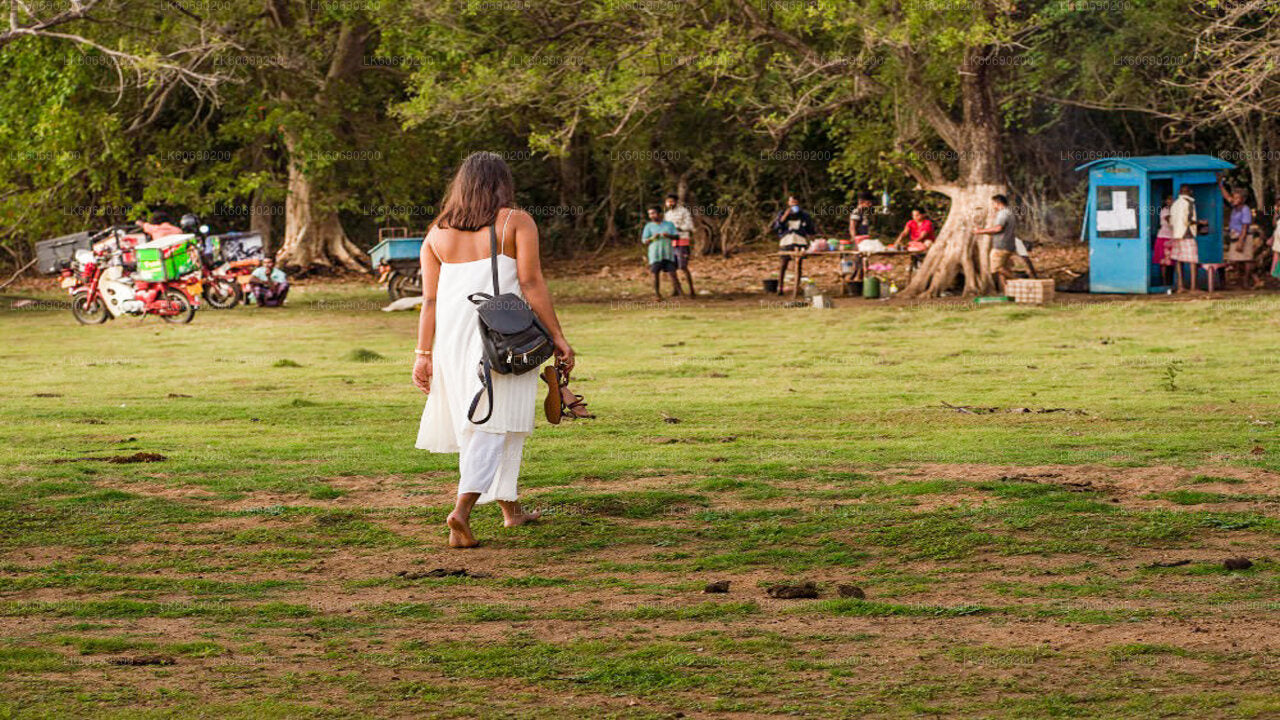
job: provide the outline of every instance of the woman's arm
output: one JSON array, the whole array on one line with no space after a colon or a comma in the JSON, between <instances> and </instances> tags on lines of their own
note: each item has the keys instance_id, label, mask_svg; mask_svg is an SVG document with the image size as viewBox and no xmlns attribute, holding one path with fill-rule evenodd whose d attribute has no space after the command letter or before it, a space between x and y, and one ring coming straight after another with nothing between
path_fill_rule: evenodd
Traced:
<instances>
[{"instance_id":1,"label":"woman's arm","mask_svg":"<svg viewBox=\"0 0 1280 720\"><path fill-rule=\"evenodd\" d=\"M525 212L513 210L516 253L517 273L523 295L533 311L550 333L554 344L556 358L571 371L574 364L574 352L565 338L552 304L552 300L543 275L540 260L538 231L534 219Z\"/></svg>"},{"instance_id":2,"label":"woman's arm","mask_svg":"<svg viewBox=\"0 0 1280 720\"><path fill-rule=\"evenodd\" d=\"M432 233L428 232L420 251L421 276L423 285L423 301L420 315L418 337L416 349L428 354L416 353L412 376L414 384L425 393L429 393L433 367L433 359L430 353L433 347L436 320L435 313L438 284L441 266L439 259L431 248L430 243Z\"/></svg>"}]
</instances>

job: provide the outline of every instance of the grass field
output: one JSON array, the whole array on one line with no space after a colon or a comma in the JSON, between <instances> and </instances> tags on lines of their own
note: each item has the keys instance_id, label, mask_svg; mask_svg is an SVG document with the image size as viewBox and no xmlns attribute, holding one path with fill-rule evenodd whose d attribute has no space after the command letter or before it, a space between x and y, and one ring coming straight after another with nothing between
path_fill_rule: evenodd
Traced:
<instances>
[{"instance_id":1,"label":"grass field","mask_svg":"<svg viewBox=\"0 0 1280 720\"><path fill-rule=\"evenodd\" d=\"M1280 382L1280 302L1274 299L1114 302L1041 308L862 304L821 311L718 301L671 305L579 303L560 308L580 360L577 382L600 420L538 429L526 450L522 489L547 522L504 531L492 506L477 511L478 550L449 551L442 525L456 487L455 458L412 449L423 398L409 383L415 314L380 314L375 290L300 288L285 310L202 311L189 327L133 319L80 328L66 310L0 311L0 435L0 717L530 717L1111 717L1260 718L1280 716L1280 562ZM770 586L814 581L818 599L774 599ZM104 462L138 453L162 455L155 463ZM705 584L728 579L728 594L704 594ZM858 585L866 599L839 596L839 585ZM1225 570L1231 557L1250 558L1250 569Z\"/></svg>"}]
</instances>

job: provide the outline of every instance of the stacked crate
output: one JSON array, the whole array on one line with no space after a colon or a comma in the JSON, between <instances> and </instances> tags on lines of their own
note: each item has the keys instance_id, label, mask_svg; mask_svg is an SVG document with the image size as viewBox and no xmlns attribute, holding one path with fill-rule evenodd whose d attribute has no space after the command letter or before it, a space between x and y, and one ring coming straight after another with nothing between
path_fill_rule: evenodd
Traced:
<instances>
[{"instance_id":1,"label":"stacked crate","mask_svg":"<svg viewBox=\"0 0 1280 720\"><path fill-rule=\"evenodd\" d=\"M155 282L173 281L198 269L197 249L193 241L194 235L184 234L167 236L151 242L140 244L136 247L137 265L136 277L140 280Z\"/></svg>"},{"instance_id":2,"label":"stacked crate","mask_svg":"<svg viewBox=\"0 0 1280 720\"><path fill-rule=\"evenodd\" d=\"M1018 303L1046 304L1053 301L1055 292L1054 280L1050 279L1011 279L1006 281L1006 295Z\"/></svg>"}]
</instances>

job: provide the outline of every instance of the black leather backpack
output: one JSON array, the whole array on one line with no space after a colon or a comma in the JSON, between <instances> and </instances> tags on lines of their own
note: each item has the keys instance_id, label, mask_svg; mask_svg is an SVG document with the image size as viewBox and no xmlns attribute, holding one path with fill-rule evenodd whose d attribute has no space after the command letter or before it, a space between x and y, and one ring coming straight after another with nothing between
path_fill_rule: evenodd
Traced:
<instances>
[{"instance_id":1,"label":"black leather backpack","mask_svg":"<svg viewBox=\"0 0 1280 720\"><path fill-rule=\"evenodd\" d=\"M554 354L554 349L550 334L523 298L513 293L502 294L499 287L497 234L494 227L490 225L490 241L493 294L473 293L467 298L478 306L479 328L483 345L483 355L478 372L483 388L475 395L468 412L468 419L475 424L483 424L490 419L493 409L493 390L491 373L519 375L536 369ZM474 416L482 396L488 395L488 409L483 419L475 420Z\"/></svg>"}]
</instances>

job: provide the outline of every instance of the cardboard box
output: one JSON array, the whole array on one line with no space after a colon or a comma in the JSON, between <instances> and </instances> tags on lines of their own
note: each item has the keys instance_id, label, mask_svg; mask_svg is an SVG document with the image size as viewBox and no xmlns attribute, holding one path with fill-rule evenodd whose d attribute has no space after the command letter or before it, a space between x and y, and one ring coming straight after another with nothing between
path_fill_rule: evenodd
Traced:
<instances>
[{"instance_id":1,"label":"cardboard box","mask_svg":"<svg viewBox=\"0 0 1280 720\"><path fill-rule=\"evenodd\" d=\"M1053 301L1055 292L1054 279L1011 279L1006 282L1006 295L1018 303L1046 304Z\"/></svg>"}]
</instances>

